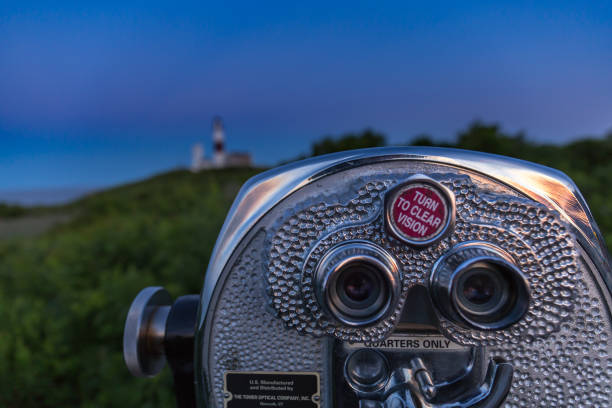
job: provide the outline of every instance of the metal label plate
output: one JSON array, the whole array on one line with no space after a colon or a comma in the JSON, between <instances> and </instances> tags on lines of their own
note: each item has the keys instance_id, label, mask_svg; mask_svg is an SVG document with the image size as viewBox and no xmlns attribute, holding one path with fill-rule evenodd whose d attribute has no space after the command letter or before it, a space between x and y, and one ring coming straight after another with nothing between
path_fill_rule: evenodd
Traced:
<instances>
[{"instance_id":1,"label":"metal label plate","mask_svg":"<svg viewBox=\"0 0 612 408\"><path fill-rule=\"evenodd\" d=\"M362 347L384 349L403 350L426 351L451 351L464 350L468 347L455 343L443 336L439 335L395 335L379 342L367 343L355 343L351 345L351 347L360 348Z\"/></svg>"},{"instance_id":2,"label":"metal label plate","mask_svg":"<svg viewBox=\"0 0 612 408\"><path fill-rule=\"evenodd\" d=\"M249 372L229 371L224 374L224 408L262 408L271 407L294 408L318 408L320 404L320 380L319 373L313 372L269 372L257 371Z\"/></svg>"}]
</instances>

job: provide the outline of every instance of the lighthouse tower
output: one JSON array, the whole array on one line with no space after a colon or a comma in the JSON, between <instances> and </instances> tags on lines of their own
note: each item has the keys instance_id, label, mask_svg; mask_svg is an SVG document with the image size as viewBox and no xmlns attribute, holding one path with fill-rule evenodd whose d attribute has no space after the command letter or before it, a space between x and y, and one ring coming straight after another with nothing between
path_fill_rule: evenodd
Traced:
<instances>
[{"instance_id":1,"label":"lighthouse tower","mask_svg":"<svg viewBox=\"0 0 612 408\"><path fill-rule=\"evenodd\" d=\"M225 148L224 144L225 140L224 128L222 119L217 115L213 120L213 140L214 148L213 161L213 165L220 168L225 166L226 162L226 157Z\"/></svg>"}]
</instances>

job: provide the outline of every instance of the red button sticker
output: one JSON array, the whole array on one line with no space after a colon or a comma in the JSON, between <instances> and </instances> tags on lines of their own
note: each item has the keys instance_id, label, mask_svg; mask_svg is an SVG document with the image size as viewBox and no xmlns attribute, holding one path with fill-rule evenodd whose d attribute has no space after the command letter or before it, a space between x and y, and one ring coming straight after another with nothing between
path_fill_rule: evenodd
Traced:
<instances>
[{"instance_id":1,"label":"red button sticker","mask_svg":"<svg viewBox=\"0 0 612 408\"><path fill-rule=\"evenodd\" d=\"M434 186L424 183L418 182L407 185L392 197L391 207L386 210L391 212L390 219L394 232L401 238L409 242L420 242L432 240L443 233L448 224L449 211L448 202L443 193Z\"/></svg>"}]
</instances>

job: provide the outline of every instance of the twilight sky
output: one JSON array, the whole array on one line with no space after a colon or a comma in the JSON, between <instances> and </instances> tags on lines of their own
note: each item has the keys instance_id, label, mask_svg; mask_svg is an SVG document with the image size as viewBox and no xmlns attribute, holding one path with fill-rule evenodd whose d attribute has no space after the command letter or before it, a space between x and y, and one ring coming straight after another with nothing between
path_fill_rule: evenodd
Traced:
<instances>
[{"instance_id":1,"label":"twilight sky","mask_svg":"<svg viewBox=\"0 0 612 408\"><path fill-rule=\"evenodd\" d=\"M0 2L0 190L110 185L189 163L190 147L196 141L204 142L209 153L211 117L217 113L225 119L229 150L251 150L257 163L272 164L308 151L311 142L326 134L337 134L370 126L387 134L390 143L403 143L424 132L439 140L450 139L473 119L499 122L508 131L525 130L531 139L558 143L583 135L602 135L612 127L612 7L609 2L487 2L305 2L257 2L61 1L51 2Z\"/></svg>"}]
</instances>

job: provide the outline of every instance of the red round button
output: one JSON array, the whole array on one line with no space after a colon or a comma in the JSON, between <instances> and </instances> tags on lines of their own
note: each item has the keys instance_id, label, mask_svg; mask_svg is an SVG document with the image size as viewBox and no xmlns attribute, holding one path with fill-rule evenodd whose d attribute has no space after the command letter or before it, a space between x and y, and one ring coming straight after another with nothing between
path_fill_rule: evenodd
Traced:
<instances>
[{"instance_id":1,"label":"red round button","mask_svg":"<svg viewBox=\"0 0 612 408\"><path fill-rule=\"evenodd\" d=\"M448 200L443 192L435 186L428 183L415 182L404 186L391 197L392 201L387 209L393 232L401 238L409 242L426 242L434 239L443 233L448 225L449 213L449 207Z\"/></svg>"}]
</instances>

